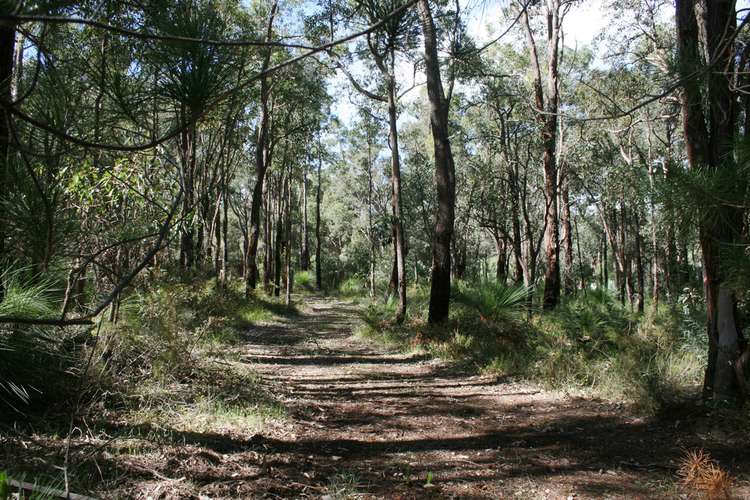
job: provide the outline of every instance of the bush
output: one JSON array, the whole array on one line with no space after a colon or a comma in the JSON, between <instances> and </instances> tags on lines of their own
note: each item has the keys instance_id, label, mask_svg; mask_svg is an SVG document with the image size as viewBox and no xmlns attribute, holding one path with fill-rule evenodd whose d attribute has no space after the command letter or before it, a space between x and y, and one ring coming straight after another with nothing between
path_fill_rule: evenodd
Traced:
<instances>
[{"instance_id":1,"label":"bush","mask_svg":"<svg viewBox=\"0 0 750 500\"><path fill-rule=\"evenodd\" d=\"M454 296L457 301L474 308L485 317L498 317L507 312L522 307L533 292L532 288L521 286L508 285L494 281L484 281L477 288L472 288L465 282L458 282Z\"/></svg>"},{"instance_id":2,"label":"bush","mask_svg":"<svg viewBox=\"0 0 750 500\"><path fill-rule=\"evenodd\" d=\"M315 275L313 271L300 271L293 275L294 279L295 286L304 290L311 291L315 289Z\"/></svg>"},{"instance_id":3,"label":"bush","mask_svg":"<svg viewBox=\"0 0 750 500\"><path fill-rule=\"evenodd\" d=\"M654 411L696 392L701 380L705 358L704 336L696 334L693 312L673 311L663 308L657 313L652 311L641 317L624 307L604 289L569 299L553 312L536 313L527 321L524 307L529 290L490 282L473 287L465 283L458 284L449 322L441 327L429 327L425 322L428 296L424 290L410 299L408 321L402 326L390 322L393 312L393 305L372 303L365 312L365 335L409 350L418 344L434 355L480 371L519 377L554 388L585 389L609 399L632 402L645 411Z\"/></svg>"},{"instance_id":4,"label":"bush","mask_svg":"<svg viewBox=\"0 0 750 500\"><path fill-rule=\"evenodd\" d=\"M349 277L339 285L339 291L342 295L347 296L359 296L363 295L366 291L366 286L365 281L358 277Z\"/></svg>"},{"instance_id":5,"label":"bush","mask_svg":"<svg viewBox=\"0 0 750 500\"><path fill-rule=\"evenodd\" d=\"M64 328L5 323L0 326L0 404L19 412L51 404L68 394L72 386L69 382L75 369L76 357L82 343L87 338L86 329L81 327L68 327ZM0 315L24 318L54 317L58 310L54 303L54 289L51 281L40 279L24 279L24 270L15 270L4 274L5 294L0 305Z\"/></svg>"}]
</instances>

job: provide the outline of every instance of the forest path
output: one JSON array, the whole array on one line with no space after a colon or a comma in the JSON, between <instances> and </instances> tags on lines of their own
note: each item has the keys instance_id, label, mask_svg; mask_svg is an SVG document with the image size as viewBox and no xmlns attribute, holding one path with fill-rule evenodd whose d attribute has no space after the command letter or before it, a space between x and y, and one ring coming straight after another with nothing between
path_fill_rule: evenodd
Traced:
<instances>
[{"instance_id":1,"label":"forest path","mask_svg":"<svg viewBox=\"0 0 750 500\"><path fill-rule=\"evenodd\" d=\"M359 306L348 300L308 297L302 314L266 327L253 327L247 332L243 358L288 409L287 421L270 426L250 441L220 451L233 463L252 461L254 474L236 473L202 487L200 492L211 497L354 498L675 498L675 465L687 443L682 442L674 423L665 424L628 416L621 406L537 389L521 383L462 373L437 360L394 352L355 337L353 332L359 320Z\"/></svg>"}]
</instances>

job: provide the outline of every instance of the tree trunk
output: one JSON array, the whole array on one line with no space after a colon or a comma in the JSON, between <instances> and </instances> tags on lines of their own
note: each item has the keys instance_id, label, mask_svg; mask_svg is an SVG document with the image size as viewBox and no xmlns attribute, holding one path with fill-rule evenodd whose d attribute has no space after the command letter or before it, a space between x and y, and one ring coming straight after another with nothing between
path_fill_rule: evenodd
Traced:
<instances>
[{"instance_id":1,"label":"tree trunk","mask_svg":"<svg viewBox=\"0 0 750 500\"><path fill-rule=\"evenodd\" d=\"M278 190L277 206L276 233L274 247L274 278L273 295L279 298L281 287L282 259L282 250L286 245L284 238L284 207L285 209L284 193L286 190L286 185L288 178L285 174L279 183Z\"/></svg>"},{"instance_id":2,"label":"tree trunk","mask_svg":"<svg viewBox=\"0 0 750 500\"><path fill-rule=\"evenodd\" d=\"M302 271L308 271L310 266L309 240L308 221L307 187L307 166L303 165L302 174L302 242L301 240L302 248L300 254L300 267Z\"/></svg>"},{"instance_id":3,"label":"tree trunk","mask_svg":"<svg viewBox=\"0 0 750 500\"><path fill-rule=\"evenodd\" d=\"M435 230L433 235L432 250L431 290L428 317L428 322L432 324L443 322L448 318L451 292L451 254L450 247L454 228L455 198L455 172L448 131L448 104L443 90L437 51L437 44L435 28L428 0L419 0L418 4L425 48L424 60L428 97L430 104L430 121L434 145L435 167L435 174L437 189L437 206Z\"/></svg>"},{"instance_id":4,"label":"tree trunk","mask_svg":"<svg viewBox=\"0 0 750 500\"><path fill-rule=\"evenodd\" d=\"M679 69L683 88L682 97L683 128L689 166L694 170L714 172L720 169L735 169L731 139L734 135L735 124L734 101L729 79L734 70L733 45L725 41L725 34L731 31L736 24L734 0L716 0L704 3L706 24L705 31L707 53L716 59L716 70L709 72L706 86L693 73L703 67L699 48L700 32L695 10L697 0L676 0L676 15ZM734 382L733 362L739 354L736 319L733 312L735 304L734 291L724 282L728 271L721 259L722 246L733 244L742 227L742 213L738 208L722 204L717 207L718 214L703 221L698 229L703 258L703 268L707 315L707 332L709 340L709 356L704 385L704 397L713 397L716 402L737 399L737 386ZM708 122L703 110L708 109ZM707 94L701 93L707 87Z\"/></svg>"},{"instance_id":5,"label":"tree trunk","mask_svg":"<svg viewBox=\"0 0 750 500\"><path fill-rule=\"evenodd\" d=\"M602 269L603 287L606 291L609 287L609 275L608 252L608 245L606 235L603 235L602 242L603 253L602 260Z\"/></svg>"},{"instance_id":6,"label":"tree trunk","mask_svg":"<svg viewBox=\"0 0 750 500\"><path fill-rule=\"evenodd\" d=\"M263 218L263 273L263 290L270 294L272 291L271 283L273 275L273 227L273 200L270 193L270 183L267 178L263 190L263 208L265 215Z\"/></svg>"},{"instance_id":7,"label":"tree trunk","mask_svg":"<svg viewBox=\"0 0 750 500\"><path fill-rule=\"evenodd\" d=\"M395 239L395 246L397 289L399 302L395 319L398 324L404 321L406 310L406 300L405 241L402 217L401 184L400 162L397 123L396 93L395 70L395 52L391 48L390 59L390 72L388 84L388 106L391 158L391 176L392 198L393 228Z\"/></svg>"},{"instance_id":8,"label":"tree trunk","mask_svg":"<svg viewBox=\"0 0 750 500\"><path fill-rule=\"evenodd\" d=\"M9 172L10 146L10 138L9 121L11 117L6 108L12 101L11 84L13 73L14 47L15 41L15 25L7 21L3 21L0 25L0 99L3 105L0 109L0 204L6 201L8 185L6 180ZM5 239L6 235L5 223L0 223L0 266L0 301L4 297L5 291L4 281L5 275L5 270L3 266L6 261Z\"/></svg>"},{"instance_id":9,"label":"tree trunk","mask_svg":"<svg viewBox=\"0 0 750 500\"><path fill-rule=\"evenodd\" d=\"M493 234L497 252L496 269L496 279L498 283L505 284L507 275L507 248L506 241L498 234Z\"/></svg>"},{"instance_id":10,"label":"tree trunk","mask_svg":"<svg viewBox=\"0 0 750 500\"><path fill-rule=\"evenodd\" d=\"M367 199L368 207L368 234L370 246L369 279L369 295L371 299L375 296L376 247L374 230L373 215L373 176L372 165L373 161L372 156L372 141L370 136L370 132L368 127L367 145L368 144L367 168L368 186L368 195Z\"/></svg>"},{"instance_id":11,"label":"tree trunk","mask_svg":"<svg viewBox=\"0 0 750 500\"><path fill-rule=\"evenodd\" d=\"M574 294L576 289L574 272L572 231L568 181L568 177L564 171L564 165L560 166L560 200L562 208L561 215L562 236L561 241L565 253L564 264L564 270L563 274L564 278L564 290L566 294Z\"/></svg>"},{"instance_id":12,"label":"tree trunk","mask_svg":"<svg viewBox=\"0 0 750 500\"><path fill-rule=\"evenodd\" d=\"M322 199L321 178L322 162L321 151L318 151L319 157L317 173L316 209L316 224L315 228L316 240L316 248L315 252L316 258L316 287L319 291L323 289L322 284L322 274L321 251L321 203Z\"/></svg>"},{"instance_id":13,"label":"tree trunk","mask_svg":"<svg viewBox=\"0 0 750 500\"><path fill-rule=\"evenodd\" d=\"M269 107L270 87L267 75L260 78L260 95L261 105L256 147L256 181L253 191L250 219L250 230L248 256L249 268L246 273L246 283L245 294L247 298L257 285L258 276L257 259L257 252L260 233L260 211L264 180L267 168L270 162L268 145L269 119ZM266 42L270 42L272 38L273 24L277 9L277 3L275 0L269 14L266 31ZM269 68L272 51L270 46L265 51L261 72L265 72Z\"/></svg>"},{"instance_id":14,"label":"tree trunk","mask_svg":"<svg viewBox=\"0 0 750 500\"><path fill-rule=\"evenodd\" d=\"M192 213L194 209L194 190L195 162L196 158L195 149L196 126L193 124L182 133L181 154L181 159L183 190L182 215L185 221L180 240L180 265L183 270L187 270L192 269L194 262L194 251L195 245L194 240L195 232Z\"/></svg>"},{"instance_id":15,"label":"tree trunk","mask_svg":"<svg viewBox=\"0 0 750 500\"><path fill-rule=\"evenodd\" d=\"M221 258L222 252L221 246L222 238L222 215L221 211L222 201L224 195L222 186L224 184L220 182L218 186L219 195L218 195L214 214L213 229L214 235L213 252L213 269L219 284L221 284L220 275Z\"/></svg>"},{"instance_id":16,"label":"tree trunk","mask_svg":"<svg viewBox=\"0 0 750 500\"><path fill-rule=\"evenodd\" d=\"M523 11L528 46L530 51L537 120L542 126L541 135L543 150L544 191L546 200L545 223L545 252L547 261L543 299L543 308L548 310L557 307L561 289L559 257L560 246L558 204L558 192L556 154L559 98L558 67L560 28L560 0L548 0L547 5L547 85L546 100L543 89L540 64L536 46L526 10Z\"/></svg>"},{"instance_id":17,"label":"tree trunk","mask_svg":"<svg viewBox=\"0 0 750 500\"><path fill-rule=\"evenodd\" d=\"M225 285L228 279L228 266L229 256L228 233L229 189L229 179L225 177L224 183L223 211L223 253L220 276L220 281Z\"/></svg>"},{"instance_id":18,"label":"tree trunk","mask_svg":"<svg viewBox=\"0 0 750 500\"><path fill-rule=\"evenodd\" d=\"M519 209L520 200L518 194L517 177L512 168L508 168L511 175L510 189L511 191L511 211L512 221L513 241L512 239L514 262L514 271L513 280L515 285L522 284L524 279L523 268L523 254L521 236L521 227Z\"/></svg>"},{"instance_id":19,"label":"tree trunk","mask_svg":"<svg viewBox=\"0 0 750 500\"><path fill-rule=\"evenodd\" d=\"M640 313L644 313L645 289L645 278L643 260L643 241L640 232L640 216L637 210L634 213L635 248L635 259L637 286L636 287L636 310Z\"/></svg>"},{"instance_id":20,"label":"tree trunk","mask_svg":"<svg viewBox=\"0 0 750 500\"><path fill-rule=\"evenodd\" d=\"M286 224L285 247L285 272L286 276L285 303L288 307L291 303L291 297L293 282L293 272L291 262L292 230L292 219L291 215L292 209L292 185L290 177L287 181L286 196Z\"/></svg>"}]
</instances>

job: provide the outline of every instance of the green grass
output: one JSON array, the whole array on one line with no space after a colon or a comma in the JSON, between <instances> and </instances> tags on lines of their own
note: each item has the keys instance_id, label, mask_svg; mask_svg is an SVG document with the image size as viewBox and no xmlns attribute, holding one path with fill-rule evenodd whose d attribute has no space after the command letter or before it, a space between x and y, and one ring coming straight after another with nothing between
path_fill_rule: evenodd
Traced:
<instances>
[{"instance_id":1,"label":"green grass","mask_svg":"<svg viewBox=\"0 0 750 500\"><path fill-rule=\"evenodd\" d=\"M663 306L658 313L651 311L640 318L605 292L595 291L583 296L566 299L555 312L534 312L529 320L524 306L530 290L486 282L474 287L460 282L455 289L450 318L445 324L435 327L425 324L428 290L411 288L407 321L401 325L393 324L394 303L371 302L363 313L364 325L359 332L360 336L406 351L419 349L474 371L524 379L550 388L586 391L606 399L629 402L645 412L651 412L696 393L702 379L706 348L696 317L701 313L696 310L671 310Z\"/></svg>"},{"instance_id":2,"label":"green grass","mask_svg":"<svg viewBox=\"0 0 750 500\"><path fill-rule=\"evenodd\" d=\"M294 280L295 288L300 289L307 291L314 291L316 284L316 279L314 271L299 271L294 274Z\"/></svg>"},{"instance_id":3,"label":"green grass","mask_svg":"<svg viewBox=\"0 0 750 500\"><path fill-rule=\"evenodd\" d=\"M5 289L3 299L0 303L0 316L9 316L25 318L47 318L54 317L58 312L54 299L54 282L43 279L23 279L26 273L22 270L7 271L3 277Z\"/></svg>"},{"instance_id":4,"label":"green grass","mask_svg":"<svg viewBox=\"0 0 750 500\"><path fill-rule=\"evenodd\" d=\"M357 494L359 479L355 473L347 471L339 472L330 477L327 485L325 498L340 500L356 498Z\"/></svg>"},{"instance_id":5,"label":"green grass","mask_svg":"<svg viewBox=\"0 0 750 500\"><path fill-rule=\"evenodd\" d=\"M363 296L366 292L367 288L365 280L359 277L349 277L341 283L338 287L338 291L341 295L346 297L357 296Z\"/></svg>"}]
</instances>

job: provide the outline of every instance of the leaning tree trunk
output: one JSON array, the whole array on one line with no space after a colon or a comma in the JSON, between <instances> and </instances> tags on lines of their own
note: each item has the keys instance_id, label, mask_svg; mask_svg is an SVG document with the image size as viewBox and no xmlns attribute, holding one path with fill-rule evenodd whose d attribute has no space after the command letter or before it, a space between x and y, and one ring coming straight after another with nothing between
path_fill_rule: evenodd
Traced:
<instances>
[{"instance_id":1,"label":"leaning tree trunk","mask_svg":"<svg viewBox=\"0 0 750 500\"><path fill-rule=\"evenodd\" d=\"M435 166L435 175L437 191L437 201L436 222L432 245L431 290L428 317L428 322L432 324L443 322L448 318L450 304L451 284L451 254L450 247L454 228L455 208L455 172L448 131L448 104L443 90L437 51L437 44L435 28L428 0L418 0L419 11L424 40L425 50L424 58L428 97L430 104L430 120L434 146Z\"/></svg>"}]
</instances>

